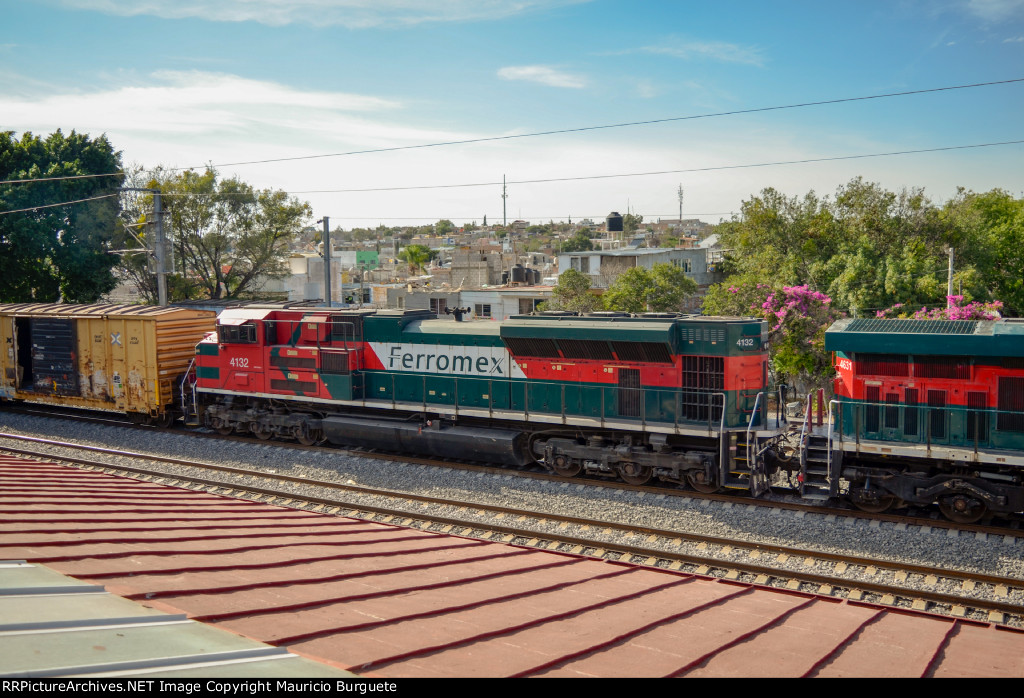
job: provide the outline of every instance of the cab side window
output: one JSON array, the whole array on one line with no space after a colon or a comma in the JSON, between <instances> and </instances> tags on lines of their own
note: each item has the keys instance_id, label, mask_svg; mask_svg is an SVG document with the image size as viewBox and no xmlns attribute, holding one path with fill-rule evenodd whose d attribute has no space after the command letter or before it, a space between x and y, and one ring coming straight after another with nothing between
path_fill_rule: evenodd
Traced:
<instances>
[{"instance_id":1,"label":"cab side window","mask_svg":"<svg viewBox=\"0 0 1024 698\"><path fill-rule=\"evenodd\" d=\"M218 328L220 343L229 344L257 344L257 338L256 325L248 323L241 325L220 325Z\"/></svg>"}]
</instances>

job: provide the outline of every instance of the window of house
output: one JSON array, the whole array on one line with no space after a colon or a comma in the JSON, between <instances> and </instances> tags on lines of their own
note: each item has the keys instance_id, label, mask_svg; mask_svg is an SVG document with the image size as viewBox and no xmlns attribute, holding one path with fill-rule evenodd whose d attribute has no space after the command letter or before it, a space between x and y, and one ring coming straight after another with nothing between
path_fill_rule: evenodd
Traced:
<instances>
[{"instance_id":1,"label":"window of house","mask_svg":"<svg viewBox=\"0 0 1024 698\"><path fill-rule=\"evenodd\" d=\"M491 304L475 304L475 316L483 318L491 318Z\"/></svg>"},{"instance_id":2,"label":"window of house","mask_svg":"<svg viewBox=\"0 0 1024 698\"><path fill-rule=\"evenodd\" d=\"M570 257L570 264L571 268L582 273L590 273L590 257Z\"/></svg>"},{"instance_id":3,"label":"window of house","mask_svg":"<svg viewBox=\"0 0 1024 698\"><path fill-rule=\"evenodd\" d=\"M518 299L519 307L519 314L529 314L535 311L538 305L542 302L540 299L522 298Z\"/></svg>"},{"instance_id":4,"label":"window of house","mask_svg":"<svg viewBox=\"0 0 1024 698\"><path fill-rule=\"evenodd\" d=\"M430 310L437 315L444 315L447 307L446 300L445 298L430 298Z\"/></svg>"}]
</instances>

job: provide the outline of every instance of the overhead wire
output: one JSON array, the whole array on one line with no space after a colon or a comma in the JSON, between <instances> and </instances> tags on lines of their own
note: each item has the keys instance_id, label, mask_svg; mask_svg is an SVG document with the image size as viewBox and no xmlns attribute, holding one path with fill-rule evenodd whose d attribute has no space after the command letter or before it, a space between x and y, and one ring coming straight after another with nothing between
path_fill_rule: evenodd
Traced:
<instances>
[{"instance_id":1,"label":"overhead wire","mask_svg":"<svg viewBox=\"0 0 1024 698\"><path fill-rule=\"evenodd\" d=\"M464 188L513 184L534 184L675 174L743 169L884 157L1024 144L1024 139L1006 141L876 153L753 163L643 172L551 178L431 185L416 185L401 187L358 188L348 189L285 191L288 195L338 193L360 193L425 190L452 188ZM0 215L83 202L94 199L83 199L77 201L65 202L10 211L0 211ZM175 198L191 196L186 193L164 192L163 198ZM237 192L235 196L253 196L253 192ZM357 219L372 219L382 216L364 216ZM108 194L98 198L103 198L117 194Z\"/></svg>"},{"instance_id":2,"label":"overhead wire","mask_svg":"<svg viewBox=\"0 0 1024 698\"><path fill-rule=\"evenodd\" d=\"M185 167L167 168L168 171L178 171L210 167L215 168L294 161L429 148L461 145L610 129L730 116L847 103L975 88L1024 82L1024 78L1010 79L878 94L745 109L627 122L495 136L351 151L234 162ZM10 180L0 180L0 184L25 183L124 175L124 172Z\"/></svg>"},{"instance_id":3,"label":"overhead wire","mask_svg":"<svg viewBox=\"0 0 1024 698\"><path fill-rule=\"evenodd\" d=\"M59 207L86 202L119 196L120 192L113 193L87 198L51 204L44 204L20 209L0 211L0 215L4 215L18 213L30 212L43 209Z\"/></svg>"},{"instance_id":4,"label":"overhead wire","mask_svg":"<svg viewBox=\"0 0 1024 698\"><path fill-rule=\"evenodd\" d=\"M1011 79L906 91L771 106L629 122L514 134L448 141L352 151L223 163L217 164L212 167L223 167L305 160L407 150L482 143L563 134L711 118L749 114L889 98L1024 82L1024 78ZM197 169L195 167L169 168L175 170Z\"/></svg>"},{"instance_id":5,"label":"overhead wire","mask_svg":"<svg viewBox=\"0 0 1024 698\"><path fill-rule=\"evenodd\" d=\"M931 148L868 154L837 156L830 157L717 166L643 172L551 178L435 185L420 185L397 187L360 188L325 190L303 190L286 192L292 194L356 193L391 191L422 190L469 187L492 186L507 184L531 184L618 178L716 171L836 161L904 155L1020 144L1024 144L1024 139L1007 141Z\"/></svg>"}]
</instances>

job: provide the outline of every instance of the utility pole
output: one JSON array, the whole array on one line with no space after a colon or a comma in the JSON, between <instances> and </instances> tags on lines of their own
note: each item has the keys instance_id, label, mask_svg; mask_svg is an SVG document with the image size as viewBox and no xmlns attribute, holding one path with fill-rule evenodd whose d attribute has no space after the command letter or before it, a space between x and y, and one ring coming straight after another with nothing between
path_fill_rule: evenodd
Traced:
<instances>
[{"instance_id":1,"label":"utility pole","mask_svg":"<svg viewBox=\"0 0 1024 698\"><path fill-rule=\"evenodd\" d=\"M505 175L503 175L503 191L501 196L503 200L503 225L507 227L507 216L506 207L507 193L507 189L505 181Z\"/></svg>"},{"instance_id":2,"label":"utility pole","mask_svg":"<svg viewBox=\"0 0 1024 698\"><path fill-rule=\"evenodd\" d=\"M684 191L682 185L680 184L677 192L679 205L679 223L682 227L682 216L684 197Z\"/></svg>"},{"instance_id":3,"label":"utility pole","mask_svg":"<svg viewBox=\"0 0 1024 698\"><path fill-rule=\"evenodd\" d=\"M329 224L329 217L325 216L321 219L323 227L322 243L324 247L323 257L324 261L325 289L325 293L324 298L326 307L332 307L331 272L331 248Z\"/></svg>"},{"instance_id":4,"label":"utility pole","mask_svg":"<svg viewBox=\"0 0 1024 698\"><path fill-rule=\"evenodd\" d=\"M359 276L359 295L358 308L360 309L363 307L364 287L363 283L364 281L363 277L366 269L366 263L357 263L357 265Z\"/></svg>"},{"instance_id":5,"label":"utility pole","mask_svg":"<svg viewBox=\"0 0 1024 698\"><path fill-rule=\"evenodd\" d=\"M947 286L947 308L952 307L953 303L952 299L953 293L954 258L954 249L951 245L947 247L948 255L948 263Z\"/></svg>"},{"instance_id":6,"label":"utility pole","mask_svg":"<svg viewBox=\"0 0 1024 698\"><path fill-rule=\"evenodd\" d=\"M153 189L154 211L156 234L154 243L155 249L156 272L158 295L158 305L167 306L168 298L165 261L165 243L161 194L160 189Z\"/></svg>"},{"instance_id":7,"label":"utility pole","mask_svg":"<svg viewBox=\"0 0 1024 698\"><path fill-rule=\"evenodd\" d=\"M168 302L165 259L166 259L166 244L164 235L162 202L160 190L154 188L120 187L121 191L131 191L149 193L153 195L154 234L151 246L149 240L142 240L131 233L135 240L150 250L150 256L154 261L158 298L158 304L165 307ZM117 253L128 253L132 250L117 251Z\"/></svg>"}]
</instances>

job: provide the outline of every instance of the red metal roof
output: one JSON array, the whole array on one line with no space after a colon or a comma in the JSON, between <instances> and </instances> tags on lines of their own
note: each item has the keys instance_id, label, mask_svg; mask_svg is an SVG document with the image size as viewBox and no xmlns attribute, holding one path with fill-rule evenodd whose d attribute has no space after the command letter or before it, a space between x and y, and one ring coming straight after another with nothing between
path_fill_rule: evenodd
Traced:
<instances>
[{"instance_id":1,"label":"red metal roof","mask_svg":"<svg viewBox=\"0 0 1024 698\"><path fill-rule=\"evenodd\" d=\"M359 673L380 676L638 676L1024 676L1024 633L991 625L685 574L277 507L8 457L0 460L0 557L32 560L161 610L187 613L191 617Z\"/></svg>"}]
</instances>

